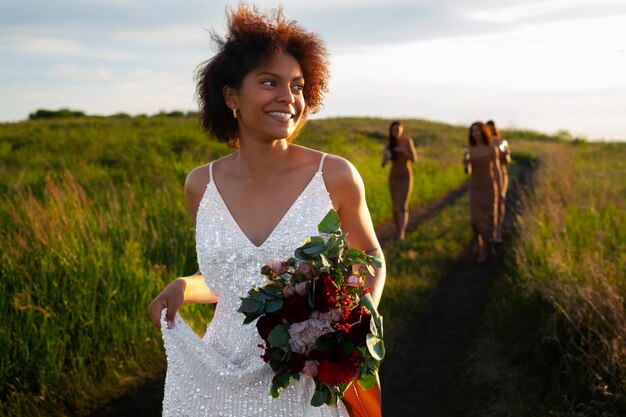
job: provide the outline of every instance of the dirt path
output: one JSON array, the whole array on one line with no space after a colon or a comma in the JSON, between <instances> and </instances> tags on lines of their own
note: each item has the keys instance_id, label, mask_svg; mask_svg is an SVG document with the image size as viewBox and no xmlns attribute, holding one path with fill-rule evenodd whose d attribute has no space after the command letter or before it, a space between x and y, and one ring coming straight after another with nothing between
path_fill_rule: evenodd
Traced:
<instances>
[{"instance_id":1,"label":"dirt path","mask_svg":"<svg viewBox=\"0 0 626 417\"><path fill-rule=\"evenodd\" d=\"M442 278L424 308L407 327L414 330L404 338L400 349L389 352L381 369L381 381L383 388L383 416L388 417L407 417L411 416L426 417L456 417L464 415L453 410L463 409L462 405L449 404L456 388L467 382L458 378L464 374L461 369L472 348L477 325L484 312L490 283L500 278L502 273L494 261L479 266L474 260L469 244ZM523 188L532 181L532 169L524 167L519 176L512 181L507 200L506 230L511 230L514 213L519 210L518 197ZM506 233L503 245L507 244Z\"/></svg>"},{"instance_id":2,"label":"dirt path","mask_svg":"<svg viewBox=\"0 0 626 417\"><path fill-rule=\"evenodd\" d=\"M403 416L417 416L421 417L440 416L450 387L461 382L451 380L469 347L471 341L472 327L481 313L489 283L494 277L494 264L476 265L467 247L441 281L424 309L410 326L415 331L407 335L401 349L389 353L381 370L383 388L383 411L385 417ZM160 375L89 414L89 417L154 416L160 415L163 395L164 375ZM408 230L415 229L418 225L435 216L444 208L453 203L467 192L467 184L463 184L455 190L423 207L411 210ZM382 244L388 244L393 235L394 227L393 222L387 222L375 228ZM508 198L512 208L515 198ZM517 182L512 181L514 189Z\"/></svg>"}]
</instances>

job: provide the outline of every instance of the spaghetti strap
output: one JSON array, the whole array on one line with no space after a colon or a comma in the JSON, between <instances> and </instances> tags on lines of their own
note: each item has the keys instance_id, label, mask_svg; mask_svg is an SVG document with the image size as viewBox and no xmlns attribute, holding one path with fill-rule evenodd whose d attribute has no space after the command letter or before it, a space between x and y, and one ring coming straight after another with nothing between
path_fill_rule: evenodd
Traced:
<instances>
[{"instance_id":1,"label":"spaghetti strap","mask_svg":"<svg viewBox=\"0 0 626 417\"><path fill-rule=\"evenodd\" d=\"M323 153L323 155L322 155L318 169L316 173L322 173L323 164L325 159L328 154L327 153Z\"/></svg>"},{"instance_id":2,"label":"spaghetti strap","mask_svg":"<svg viewBox=\"0 0 626 417\"><path fill-rule=\"evenodd\" d=\"M209 182L210 182L214 181L212 180L213 174L212 169L213 163L212 161L209 165Z\"/></svg>"}]
</instances>

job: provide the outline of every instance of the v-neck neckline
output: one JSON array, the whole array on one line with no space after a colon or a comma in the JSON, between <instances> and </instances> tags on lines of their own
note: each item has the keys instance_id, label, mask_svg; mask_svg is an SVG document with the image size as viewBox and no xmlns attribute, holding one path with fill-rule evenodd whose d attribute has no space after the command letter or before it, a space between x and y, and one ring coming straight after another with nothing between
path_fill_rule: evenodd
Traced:
<instances>
[{"instance_id":1,"label":"v-neck neckline","mask_svg":"<svg viewBox=\"0 0 626 417\"><path fill-rule=\"evenodd\" d=\"M296 197L287 210L276 224L268 235L261 244L257 245L253 242L242 228L239 223L235 218L222 196L213 176L209 185L213 187L221 203L224 207L235 227L243 237L248 244L257 249L263 248L268 243L285 220L291 212L293 208L300 199L303 194L307 191L317 176L322 173L318 170L314 174L303 189Z\"/></svg>"}]
</instances>

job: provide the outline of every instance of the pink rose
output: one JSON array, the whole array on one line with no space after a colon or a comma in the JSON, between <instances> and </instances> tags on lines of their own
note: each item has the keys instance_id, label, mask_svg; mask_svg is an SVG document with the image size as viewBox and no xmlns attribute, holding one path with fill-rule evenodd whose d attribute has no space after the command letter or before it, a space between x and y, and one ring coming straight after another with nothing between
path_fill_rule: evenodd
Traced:
<instances>
[{"instance_id":1,"label":"pink rose","mask_svg":"<svg viewBox=\"0 0 626 417\"><path fill-rule=\"evenodd\" d=\"M288 285L283 288L282 292L285 297L290 297L296 294L296 290L293 285Z\"/></svg>"},{"instance_id":2,"label":"pink rose","mask_svg":"<svg viewBox=\"0 0 626 417\"><path fill-rule=\"evenodd\" d=\"M278 275L279 275L287 271L287 267L286 260L282 259L276 259L268 261L268 266L270 267L271 271Z\"/></svg>"},{"instance_id":3,"label":"pink rose","mask_svg":"<svg viewBox=\"0 0 626 417\"><path fill-rule=\"evenodd\" d=\"M311 378L315 377L318 373L318 368L317 370L318 362L313 360L309 360L307 361L306 361L302 370L302 374Z\"/></svg>"},{"instance_id":4,"label":"pink rose","mask_svg":"<svg viewBox=\"0 0 626 417\"><path fill-rule=\"evenodd\" d=\"M361 284L361 279L359 276L355 275L350 275L347 279L346 281L346 285L352 287L359 287Z\"/></svg>"},{"instance_id":5,"label":"pink rose","mask_svg":"<svg viewBox=\"0 0 626 417\"><path fill-rule=\"evenodd\" d=\"M302 296L306 295L307 289L307 282L300 282L295 285L295 290L298 294Z\"/></svg>"},{"instance_id":6,"label":"pink rose","mask_svg":"<svg viewBox=\"0 0 626 417\"><path fill-rule=\"evenodd\" d=\"M302 263L298 265L297 269L298 273L299 273L305 276L306 278L311 279L315 273L315 269L311 264L307 263Z\"/></svg>"}]
</instances>

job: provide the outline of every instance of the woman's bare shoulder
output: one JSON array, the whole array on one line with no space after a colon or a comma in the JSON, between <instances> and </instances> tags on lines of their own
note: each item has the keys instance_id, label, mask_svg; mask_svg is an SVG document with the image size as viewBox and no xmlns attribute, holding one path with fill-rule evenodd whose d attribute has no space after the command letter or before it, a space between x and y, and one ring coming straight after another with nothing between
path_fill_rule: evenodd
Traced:
<instances>
[{"instance_id":1,"label":"woman's bare shoulder","mask_svg":"<svg viewBox=\"0 0 626 417\"><path fill-rule=\"evenodd\" d=\"M206 189L209 183L209 168L210 164L206 164L195 168L189 173L186 179L184 187L187 209L192 218L195 221L197 211Z\"/></svg>"},{"instance_id":2,"label":"woman's bare shoulder","mask_svg":"<svg viewBox=\"0 0 626 417\"><path fill-rule=\"evenodd\" d=\"M328 154L323 167L324 174L328 174L328 177L341 181L352 180L355 176L359 176L358 172L352 163L347 159L337 155L332 154Z\"/></svg>"},{"instance_id":3,"label":"woman's bare shoulder","mask_svg":"<svg viewBox=\"0 0 626 417\"><path fill-rule=\"evenodd\" d=\"M343 202L350 201L355 201L364 195L364 186L363 181L358 171L350 161L340 156L329 154L325 162L323 170L323 175L326 186L336 209L341 207Z\"/></svg>"},{"instance_id":4,"label":"woman's bare shoulder","mask_svg":"<svg viewBox=\"0 0 626 417\"><path fill-rule=\"evenodd\" d=\"M205 189L209 182L209 164L204 164L206 165L199 166L190 171L186 179L185 184L185 188L186 192L199 192Z\"/></svg>"}]
</instances>

